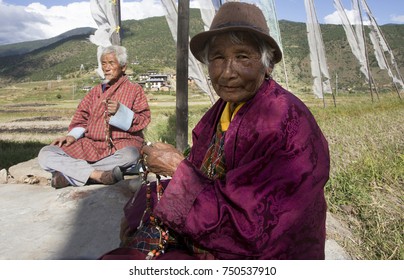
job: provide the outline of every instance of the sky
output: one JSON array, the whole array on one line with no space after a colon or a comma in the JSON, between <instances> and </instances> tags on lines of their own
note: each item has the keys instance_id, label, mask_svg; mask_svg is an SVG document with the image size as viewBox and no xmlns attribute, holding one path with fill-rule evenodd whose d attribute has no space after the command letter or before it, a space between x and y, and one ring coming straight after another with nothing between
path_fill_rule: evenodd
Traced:
<instances>
[{"instance_id":1,"label":"sky","mask_svg":"<svg viewBox=\"0 0 404 280\"><path fill-rule=\"evenodd\" d=\"M69 30L80 27L97 27L90 11L90 0L0 0L0 45L34 40L51 38ZM367 0L368 5L376 18L377 23L380 25L391 23L398 24L404 24L404 0ZM158 16L163 16L165 12L160 0L121 0L121 12L122 20L135 19L137 20L149 17ZM275 0L275 4L277 12L277 16L279 20L283 19L298 22L306 22L306 15L304 5L304 0ZM337 24L341 24L333 4L333 0L314 0L317 13L317 17L320 23ZM351 0L342 0L342 3L348 14L352 21L351 4ZM190 6L193 8L199 8L198 3L194 0L190 0Z\"/></svg>"}]
</instances>

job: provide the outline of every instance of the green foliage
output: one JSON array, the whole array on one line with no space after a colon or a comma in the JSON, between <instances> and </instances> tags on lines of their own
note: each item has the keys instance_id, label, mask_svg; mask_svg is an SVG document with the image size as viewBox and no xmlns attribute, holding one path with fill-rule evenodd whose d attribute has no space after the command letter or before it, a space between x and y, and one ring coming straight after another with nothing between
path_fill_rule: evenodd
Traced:
<instances>
[{"instance_id":1,"label":"green foliage","mask_svg":"<svg viewBox=\"0 0 404 280\"><path fill-rule=\"evenodd\" d=\"M25 55L8 57L3 58L0 62L0 67L3 71L1 79L8 80L27 81L56 80L58 77L65 78L69 75L74 75L74 73L79 73L81 64L83 64L85 69L92 72L97 67L96 54L96 46L92 44L84 37L80 36L76 36L68 40L64 40L47 47L30 53Z\"/></svg>"},{"instance_id":2,"label":"green foliage","mask_svg":"<svg viewBox=\"0 0 404 280\"><path fill-rule=\"evenodd\" d=\"M71 38L79 36L88 36L94 33L95 29L87 27L83 27L81 28L77 28L66 32L54 37L47 39L37 40L20 43L8 44L4 45L0 45L0 57L11 56L28 53L51 45L56 43L67 38Z\"/></svg>"}]
</instances>

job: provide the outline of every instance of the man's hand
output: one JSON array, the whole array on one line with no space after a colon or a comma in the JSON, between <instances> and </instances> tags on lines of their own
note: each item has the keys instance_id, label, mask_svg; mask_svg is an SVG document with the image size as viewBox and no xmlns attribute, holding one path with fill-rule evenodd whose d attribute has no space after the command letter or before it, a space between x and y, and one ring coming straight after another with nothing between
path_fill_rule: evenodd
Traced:
<instances>
[{"instance_id":1,"label":"man's hand","mask_svg":"<svg viewBox=\"0 0 404 280\"><path fill-rule=\"evenodd\" d=\"M107 100L105 101L107 105L107 110L110 115L115 115L115 114L118 110L120 105L118 101L111 100Z\"/></svg>"},{"instance_id":2,"label":"man's hand","mask_svg":"<svg viewBox=\"0 0 404 280\"><path fill-rule=\"evenodd\" d=\"M158 142L153 144L149 146L144 146L142 149L142 153L146 164L150 171L157 174L165 176L172 176L180 163L185 157L173 146L169 144Z\"/></svg>"},{"instance_id":3,"label":"man's hand","mask_svg":"<svg viewBox=\"0 0 404 280\"><path fill-rule=\"evenodd\" d=\"M59 145L57 146L62 147L64 144L66 147L69 146L77 140L72 136L68 135L69 136L64 136L57 139L52 142L51 145Z\"/></svg>"}]
</instances>

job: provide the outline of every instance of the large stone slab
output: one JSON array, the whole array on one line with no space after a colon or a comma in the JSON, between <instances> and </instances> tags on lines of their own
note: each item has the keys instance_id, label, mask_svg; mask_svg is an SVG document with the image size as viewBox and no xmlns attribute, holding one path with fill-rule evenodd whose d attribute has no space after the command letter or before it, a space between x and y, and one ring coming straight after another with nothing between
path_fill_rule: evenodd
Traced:
<instances>
[{"instance_id":1,"label":"large stone slab","mask_svg":"<svg viewBox=\"0 0 404 280\"><path fill-rule=\"evenodd\" d=\"M17 184L0 185L0 259L7 260L36 260L71 259L96 259L104 253L119 246L119 231L120 223L123 213L123 208L132 193L129 187L133 182L132 187L136 185L136 180L125 180L113 186L107 186L97 185L81 187L72 187L56 190L48 186ZM350 257L338 243L331 239L326 241L326 259L350 259Z\"/></svg>"},{"instance_id":2,"label":"large stone slab","mask_svg":"<svg viewBox=\"0 0 404 280\"><path fill-rule=\"evenodd\" d=\"M105 252L115 248L119 245L119 228L124 206L131 194L130 190L119 185L111 186L96 185L77 188L72 187L56 190L48 186L21 184L2 184L0 188L0 259L9 260L41 260L64 259L96 259Z\"/></svg>"},{"instance_id":3,"label":"large stone slab","mask_svg":"<svg viewBox=\"0 0 404 280\"><path fill-rule=\"evenodd\" d=\"M123 215L123 208L129 198L140 186L140 176L126 176L124 180L112 186L95 185L80 187L72 187L56 190L49 186L50 173L43 171L35 158L29 161L18 164L9 168L8 173L8 184L0 184L0 259L9 260L41 260L64 259L96 259L106 252L119 246L119 232L120 222ZM350 259L350 257L336 241L343 236L351 236L349 230L332 215L327 212L327 228L326 259ZM149 181L155 180L155 176L150 173ZM7 174L3 174L2 178L7 177Z\"/></svg>"}]
</instances>

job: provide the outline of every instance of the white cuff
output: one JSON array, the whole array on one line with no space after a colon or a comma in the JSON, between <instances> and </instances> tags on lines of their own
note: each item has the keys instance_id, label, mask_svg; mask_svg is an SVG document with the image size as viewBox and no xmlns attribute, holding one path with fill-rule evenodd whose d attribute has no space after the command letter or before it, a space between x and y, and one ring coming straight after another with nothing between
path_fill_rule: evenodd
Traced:
<instances>
[{"instance_id":1,"label":"white cuff","mask_svg":"<svg viewBox=\"0 0 404 280\"><path fill-rule=\"evenodd\" d=\"M115 114L115 115L110 118L109 124L118 128L124 131L128 131L130 129L134 115L134 112L130 109L124 105L120 103L119 109L118 110Z\"/></svg>"},{"instance_id":2,"label":"white cuff","mask_svg":"<svg viewBox=\"0 0 404 280\"><path fill-rule=\"evenodd\" d=\"M71 136L73 136L76 140L80 138L84 135L85 129L86 128L80 127L75 127L66 135Z\"/></svg>"}]
</instances>

